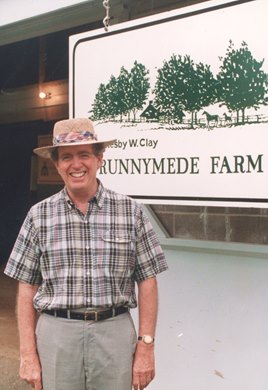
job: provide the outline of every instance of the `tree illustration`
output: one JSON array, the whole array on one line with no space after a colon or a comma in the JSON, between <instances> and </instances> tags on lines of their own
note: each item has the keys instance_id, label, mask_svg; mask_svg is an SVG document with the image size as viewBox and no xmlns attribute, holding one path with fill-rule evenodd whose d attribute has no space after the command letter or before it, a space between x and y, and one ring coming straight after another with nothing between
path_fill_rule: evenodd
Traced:
<instances>
[{"instance_id":1,"label":"tree illustration","mask_svg":"<svg viewBox=\"0 0 268 390\"><path fill-rule=\"evenodd\" d=\"M109 94L105 84L100 84L99 88L95 96L95 97L92 110L92 119L94 120L98 120L103 119L108 117L109 98Z\"/></svg>"},{"instance_id":2,"label":"tree illustration","mask_svg":"<svg viewBox=\"0 0 268 390\"><path fill-rule=\"evenodd\" d=\"M120 116L120 121L122 121L122 117L128 112L128 108L126 98L126 94L129 88L128 85L128 80L129 78L127 70L123 67L121 67L119 76L117 78L113 76L111 78L108 87L110 102L110 106L109 111L112 117Z\"/></svg>"},{"instance_id":3,"label":"tree illustration","mask_svg":"<svg viewBox=\"0 0 268 390\"><path fill-rule=\"evenodd\" d=\"M127 102L128 100L129 109L133 114L134 122L136 118L136 112L141 109L142 109L145 102L148 96L150 87L149 76L149 70L146 69L144 65L135 61L133 66L129 74L129 90L126 96Z\"/></svg>"},{"instance_id":4,"label":"tree illustration","mask_svg":"<svg viewBox=\"0 0 268 390\"><path fill-rule=\"evenodd\" d=\"M226 105L229 111L236 111L237 115L237 121L239 124L239 114L241 111L242 117L242 123L245 124L245 110L248 108L253 108L257 109L261 105L267 105L267 97L264 96L267 94L268 79L267 74L261 69L264 62L264 60L258 62L253 56L249 49L247 44L243 42L240 48L236 50L232 41L230 40L225 57L224 58L220 57L222 64L220 67L220 71L217 77L220 85L219 94L219 98L222 103Z\"/></svg>"},{"instance_id":5,"label":"tree illustration","mask_svg":"<svg viewBox=\"0 0 268 390\"><path fill-rule=\"evenodd\" d=\"M195 64L189 55L182 56L180 55L177 56L173 54L169 61L164 61L163 67L158 70L157 80L155 87L155 105L160 107L161 111L165 114L167 119L177 119L179 112L183 110L190 112L192 116L192 127L196 121L196 112L202 108L210 104L216 100L216 80L211 71L209 66L201 63Z\"/></svg>"},{"instance_id":6,"label":"tree illustration","mask_svg":"<svg viewBox=\"0 0 268 390\"><path fill-rule=\"evenodd\" d=\"M121 68L120 76L117 78L112 75L109 81L106 85L100 84L99 88L95 96L92 112L93 112L93 120L105 119L109 119L114 118L120 114L121 119L123 114L126 110L124 104L124 92L122 91L123 87L122 76L123 71Z\"/></svg>"},{"instance_id":7,"label":"tree illustration","mask_svg":"<svg viewBox=\"0 0 268 390\"><path fill-rule=\"evenodd\" d=\"M129 98L130 92L130 76L128 71L123 67L121 67L119 77L118 75L117 82L117 88L114 92L114 94L113 98L118 101L119 109L120 119L122 122L122 116L128 114L129 114L131 108L130 105L130 96Z\"/></svg>"},{"instance_id":8,"label":"tree illustration","mask_svg":"<svg viewBox=\"0 0 268 390\"><path fill-rule=\"evenodd\" d=\"M118 78L112 75L109 81L106 85L100 84L99 88L95 96L92 111L94 120L108 118L113 118L120 116L121 122L123 116L127 114L129 119L132 111L135 121L136 111L142 108L148 96L150 86L148 74L149 72L145 67L145 66L135 61L133 66L129 73L124 67L121 67Z\"/></svg>"}]
</instances>

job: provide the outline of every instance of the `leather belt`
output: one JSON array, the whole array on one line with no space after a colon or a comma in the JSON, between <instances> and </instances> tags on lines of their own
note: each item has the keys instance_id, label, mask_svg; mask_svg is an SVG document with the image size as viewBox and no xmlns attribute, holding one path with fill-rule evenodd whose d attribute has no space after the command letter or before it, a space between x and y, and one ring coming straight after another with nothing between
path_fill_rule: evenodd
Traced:
<instances>
[{"instance_id":1,"label":"leather belt","mask_svg":"<svg viewBox=\"0 0 268 390\"><path fill-rule=\"evenodd\" d=\"M44 310L41 312L55 317L56 317L79 320L90 321L99 321L107 319L128 312L128 308L123 306L119 306L119 307L98 311L86 310L83 312L76 312L69 310L61 310L63 309L55 310Z\"/></svg>"}]
</instances>

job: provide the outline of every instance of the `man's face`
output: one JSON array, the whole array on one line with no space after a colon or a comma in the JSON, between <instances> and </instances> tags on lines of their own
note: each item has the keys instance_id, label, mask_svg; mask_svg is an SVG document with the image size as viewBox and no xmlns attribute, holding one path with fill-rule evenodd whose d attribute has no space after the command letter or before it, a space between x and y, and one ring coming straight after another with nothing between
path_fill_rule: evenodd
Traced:
<instances>
[{"instance_id":1,"label":"man's face","mask_svg":"<svg viewBox=\"0 0 268 390\"><path fill-rule=\"evenodd\" d=\"M69 195L84 195L89 194L93 195L92 192L96 191L97 182L96 179L97 170L101 167L103 156L102 154L96 156L91 145L77 145L73 146L58 147L58 160L54 163L67 188Z\"/></svg>"}]
</instances>

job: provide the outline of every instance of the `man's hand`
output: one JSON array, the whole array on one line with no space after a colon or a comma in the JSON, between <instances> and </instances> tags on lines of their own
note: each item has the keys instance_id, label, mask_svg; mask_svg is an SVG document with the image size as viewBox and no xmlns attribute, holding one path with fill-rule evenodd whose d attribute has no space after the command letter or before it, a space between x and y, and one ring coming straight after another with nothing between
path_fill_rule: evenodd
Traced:
<instances>
[{"instance_id":1,"label":"man's hand","mask_svg":"<svg viewBox=\"0 0 268 390\"><path fill-rule=\"evenodd\" d=\"M154 349L154 345L146 345L141 341L137 343L136 351L134 356L133 373L133 377L132 381L134 390L144 390L153 379L155 375Z\"/></svg>"},{"instance_id":2,"label":"man's hand","mask_svg":"<svg viewBox=\"0 0 268 390\"><path fill-rule=\"evenodd\" d=\"M21 379L25 380L28 383L36 390L42 390L42 385L41 368L39 360L37 354L31 354L21 358L20 364L20 368L19 372Z\"/></svg>"}]
</instances>

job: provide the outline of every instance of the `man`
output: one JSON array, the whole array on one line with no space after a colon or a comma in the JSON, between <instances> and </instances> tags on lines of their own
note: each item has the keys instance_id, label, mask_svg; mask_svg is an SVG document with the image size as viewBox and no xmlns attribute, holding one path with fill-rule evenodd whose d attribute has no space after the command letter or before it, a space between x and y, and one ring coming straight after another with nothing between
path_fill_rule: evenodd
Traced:
<instances>
[{"instance_id":1,"label":"man","mask_svg":"<svg viewBox=\"0 0 268 390\"><path fill-rule=\"evenodd\" d=\"M104 188L96 176L102 163L104 149L116 140L102 141L98 140L91 121L87 119L70 119L55 123L53 134L53 145L34 149L35 153L42 157L52 159L65 184L64 189L32 207L23 224L5 269L6 274L19 281L17 304L17 312L20 341L20 376L37 390L117 390L144 389L154 377L154 342L157 312L157 288L156 275L167 269L165 258L150 224L139 204L127 197ZM128 309L136 307L135 281L138 287L138 304L139 320L138 339Z\"/></svg>"}]
</instances>

